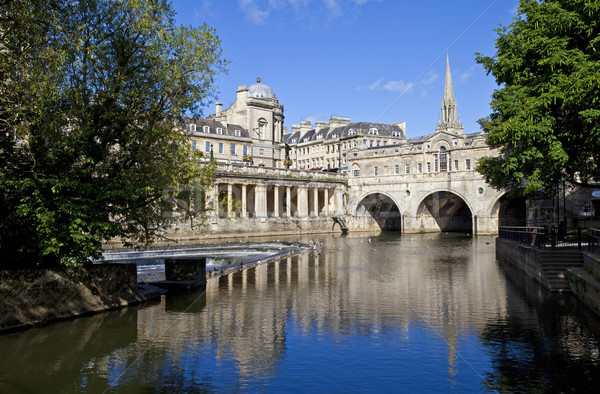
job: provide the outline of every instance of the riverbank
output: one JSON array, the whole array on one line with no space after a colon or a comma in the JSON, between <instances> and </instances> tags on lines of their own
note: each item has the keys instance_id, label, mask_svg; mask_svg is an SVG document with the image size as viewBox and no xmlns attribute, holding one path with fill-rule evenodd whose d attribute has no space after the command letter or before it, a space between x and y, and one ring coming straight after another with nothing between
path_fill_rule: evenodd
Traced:
<instances>
[{"instance_id":1,"label":"riverbank","mask_svg":"<svg viewBox=\"0 0 600 394\"><path fill-rule=\"evenodd\" d=\"M293 243L262 242L249 244L214 244L190 246L183 248L156 248L143 251L137 250L111 250L104 254L106 262L84 267L61 267L56 269L0 271L0 334L52 323L58 321L124 307L158 298L165 292L151 285L164 279L164 257L177 257L185 259L191 257L205 258L209 261L206 271L206 278L218 277L314 249L316 245ZM138 275L139 262L155 260L157 265L162 265L162 277L154 273Z\"/></svg>"}]
</instances>

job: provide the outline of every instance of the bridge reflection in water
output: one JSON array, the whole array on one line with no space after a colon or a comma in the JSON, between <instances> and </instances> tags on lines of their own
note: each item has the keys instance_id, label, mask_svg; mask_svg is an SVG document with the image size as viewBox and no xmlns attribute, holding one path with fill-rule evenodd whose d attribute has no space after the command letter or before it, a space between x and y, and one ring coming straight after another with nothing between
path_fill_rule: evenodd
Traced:
<instances>
[{"instance_id":1,"label":"bridge reflection in water","mask_svg":"<svg viewBox=\"0 0 600 394\"><path fill-rule=\"evenodd\" d=\"M0 374L0 391L102 391L108 387L120 392L157 391L323 391L328 390L429 392L524 391L591 391L600 387L599 320L573 307L569 298L549 295L496 263L492 238L436 234L403 235L393 234L311 238L324 244L321 254L305 254L208 281L207 292L178 298L165 296L160 303L109 313L0 337L0 348L19 357L4 357Z\"/></svg>"}]
</instances>

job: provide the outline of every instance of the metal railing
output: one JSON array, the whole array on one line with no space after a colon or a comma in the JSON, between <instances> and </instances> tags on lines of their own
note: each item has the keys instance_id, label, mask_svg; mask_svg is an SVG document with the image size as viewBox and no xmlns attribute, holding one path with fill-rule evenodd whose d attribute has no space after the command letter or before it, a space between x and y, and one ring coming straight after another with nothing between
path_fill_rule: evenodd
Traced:
<instances>
[{"instance_id":1,"label":"metal railing","mask_svg":"<svg viewBox=\"0 0 600 394\"><path fill-rule=\"evenodd\" d=\"M556 249L573 248L581 250L586 244L590 249L590 232L595 229L575 228L538 227L518 226L501 226L499 229L499 237L520 244L537 248L554 250ZM598 244L600 240L600 230L595 230L596 234L595 244L596 249L600 248Z\"/></svg>"}]
</instances>

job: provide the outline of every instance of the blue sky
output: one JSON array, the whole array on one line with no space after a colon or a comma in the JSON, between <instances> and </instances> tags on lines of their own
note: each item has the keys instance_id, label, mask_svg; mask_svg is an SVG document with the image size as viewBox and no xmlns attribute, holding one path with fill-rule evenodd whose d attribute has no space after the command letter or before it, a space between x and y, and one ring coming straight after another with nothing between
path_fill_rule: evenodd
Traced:
<instances>
[{"instance_id":1,"label":"blue sky","mask_svg":"<svg viewBox=\"0 0 600 394\"><path fill-rule=\"evenodd\" d=\"M228 73L217 76L218 98L226 109L233 103L238 85L252 85L258 76L271 87L284 107L285 125L288 129L304 120L329 120L331 115L350 117L354 121L390 123L406 121L408 138L433 132L438 119L443 92L446 57L448 52L459 113L467 134L480 131L477 120L489 114L490 95L496 87L495 81L475 61L475 52L494 55L495 28L509 25L516 12L518 0L429 0L173 0L178 23L197 26L206 23L215 28L223 43L225 58L231 61ZM214 105L209 105L204 114L214 113Z\"/></svg>"}]
</instances>

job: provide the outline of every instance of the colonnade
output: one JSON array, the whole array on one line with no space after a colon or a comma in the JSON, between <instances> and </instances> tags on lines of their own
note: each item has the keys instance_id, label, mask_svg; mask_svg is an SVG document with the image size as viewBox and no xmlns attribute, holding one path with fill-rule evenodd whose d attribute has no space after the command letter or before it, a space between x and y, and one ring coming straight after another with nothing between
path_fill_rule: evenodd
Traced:
<instances>
[{"instance_id":1,"label":"colonnade","mask_svg":"<svg viewBox=\"0 0 600 394\"><path fill-rule=\"evenodd\" d=\"M251 183L223 180L216 179L211 191L212 209L220 218L300 218L333 216L342 212L342 199L343 191L340 185L328 183L301 184Z\"/></svg>"}]
</instances>

